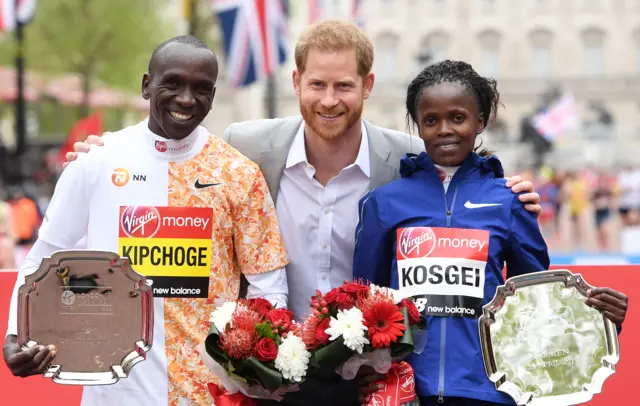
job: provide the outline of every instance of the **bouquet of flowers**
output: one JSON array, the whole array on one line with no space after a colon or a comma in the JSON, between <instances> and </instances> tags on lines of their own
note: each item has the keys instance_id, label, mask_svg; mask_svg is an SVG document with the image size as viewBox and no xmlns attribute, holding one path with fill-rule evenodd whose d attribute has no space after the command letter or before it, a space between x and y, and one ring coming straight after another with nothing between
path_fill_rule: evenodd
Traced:
<instances>
[{"instance_id":1,"label":"bouquet of flowers","mask_svg":"<svg viewBox=\"0 0 640 406\"><path fill-rule=\"evenodd\" d=\"M320 371L334 371L347 380L354 379L360 368L365 365L372 367L377 373L388 374L387 388L393 375L398 378L397 370L402 370L402 380L413 379L413 372L407 363L397 363L413 352L421 352L426 338L426 321L411 299L403 298L397 290L355 282L349 282L323 295L318 291L311 299L312 313L301 323L295 326L294 330L302 339L311 355L310 364L316 374ZM399 400L397 404L404 403Z\"/></svg>"},{"instance_id":2,"label":"bouquet of flowers","mask_svg":"<svg viewBox=\"0 0 640 406\"><path fill-rule=\"evenodd\" d=\"M224 390L212 384L208 387L216 400L216 404L252 404L251 398L259 398L280 400L285 393L298 390L297 384L304 380L311 355L300 337L293 332L295 325L293 313L285 309L274 308L269 301L260 298L246 300L242 299L232 302L225 302L212 312L210 331L200 351L204 363L218 378ZM231 397L240 401L230 402Z\"/></svg>"}]
</instances>

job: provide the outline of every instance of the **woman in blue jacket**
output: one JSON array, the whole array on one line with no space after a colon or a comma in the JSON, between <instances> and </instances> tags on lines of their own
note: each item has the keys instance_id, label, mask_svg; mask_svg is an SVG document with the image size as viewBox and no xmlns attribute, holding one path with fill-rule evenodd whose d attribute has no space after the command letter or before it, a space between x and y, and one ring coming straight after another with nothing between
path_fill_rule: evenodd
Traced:
<instances>
[{"instance_id":1,"label":"woman in blue jacket","mask_svg":"<svg viewBox=\"0 0 640 406\"><path fill-rule=\"evenodd\" d=\"M356 231L354 277L398 289L406 296L411 296L428 321L428 342L423 352L408 359L415 371L418 393L422 404L469 405L514 404L510 397L497 391L486 375L482 359L477 320L484 304L492 299L498 286L504 283L501 270L506 262L508 277L548 269L549 259L546 244L540 232L535 214L526 211L516 195L506 188L500 161L486 151L474 153L476 138L494 117L500 102L495 80L480 77L468 63L445 61L427 67L409 85L406 102L408 122L416 125L428 153L404 157L401 163L401 178L366 195L360 203L360 223ZM616 323L621 324L626 313L627 298L622 294L606 288L594 290L587 302L599 308Z\"/></svg>"}]
</instances>

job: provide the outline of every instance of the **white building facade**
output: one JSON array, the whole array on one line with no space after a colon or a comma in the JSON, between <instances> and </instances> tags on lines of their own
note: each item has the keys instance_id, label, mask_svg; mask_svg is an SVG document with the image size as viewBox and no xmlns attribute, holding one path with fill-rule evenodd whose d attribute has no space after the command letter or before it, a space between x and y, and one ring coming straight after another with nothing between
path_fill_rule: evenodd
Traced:
<instances>
[{"instance_id":1,"label":"white building facade","mask_svg":"<svg viewBox=\"0 0 640 406\"><path fill-rule=\"evenodd\" d=\"M592 163L603 159L610 163L633 160L640 142L640 0L362 0L364 28L374 43L376 52L374 68L377 78L373 94L366 104L365 114L368 119L380 125L401 130L406 130L404 101L406 86L424 64L424 56L429 55L431 60L458 59L470 62L479 73L496 78L504 106L499 113L499 123L487 137L490 148L494 142L516 159L519 150L508 145L520 137L520 118L533 112L540 103L542 94L553 86L576 97L581 122L588 122L600 113L593 106L603 109L613 118L613 126L582 126L574 133L568 134L556 141L556 159L564 159L564 153L574 157L578 148ZM264 83L242 90L228 89L222 82L216 97L215 107L206 123L213 132L220 132L231 122L264 117ZM278 77L277 105L280 116L298 113L298 101L292 89L291 76L295 39L310 20L305 0L296 0L294 4L294 13L290 28L292 36L290 58ZM351 6L351 0L325 0L329 17L348 18ZM604 159L602 154L603 146L610 149Z\"/></svg>"}]
</instances>

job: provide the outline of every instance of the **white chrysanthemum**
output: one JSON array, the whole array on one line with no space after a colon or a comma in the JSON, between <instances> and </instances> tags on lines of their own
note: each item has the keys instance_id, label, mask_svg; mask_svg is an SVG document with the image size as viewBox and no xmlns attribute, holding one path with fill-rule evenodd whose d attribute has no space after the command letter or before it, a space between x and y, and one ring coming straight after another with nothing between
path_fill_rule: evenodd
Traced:
<instances>
[{"instance_id":1,"label":"white chrysanthemum","mask_svg":"<svg viewBox=\"0 0 640 406\"><path fill-rule=\"evenodd\" d=\"M398 290L386 287L381 287L377 285L371 284L370 287L370 295L374 295L378 293L381 293L392 298L394 304L398 304L404 299L404 295Z\"/></svg>"},{"instance_id":2,"label":"white chrysanthemum","mask_svg":"<svg viewBox=\"0 0 640 406\"><path fill-rule=\"evenodd\" d=\"M219 306L211 313L210 322L214 323L215 327L220 333L224 332L226 326L232 319L233 314L236 308L236 302L230 302L226 302Z\"/></svg>"},{"instance_id":3,"label":"white chrysanthemum","mask_svg":"<svg viewBox=\"0 0 640 406\"><path fill-rule=\"evenodd\" d=\"M332 317L330 321L330 327L324 331L331 337L329 339L332 341L342 336L345 344L348 348L362 354L363 346L370 343L367 337L367 328L363 323L363 315L360 309L354 307L348 310L344 310L338 311L337 318Z\"/></svg>"},{"instance_id":4,"label":"white chrysanthemum","mask_svg":"<svg viewBox=\"0 0 640 406\"><path fill-rule=\"evenodd\" d=\"M296 382L301 382L302 378L306 375L308 365L311 355L301 338L293 334L289 334L281 342L275 362L275 366L282 374L285 379Z\"/></svg>"}]
</instances>

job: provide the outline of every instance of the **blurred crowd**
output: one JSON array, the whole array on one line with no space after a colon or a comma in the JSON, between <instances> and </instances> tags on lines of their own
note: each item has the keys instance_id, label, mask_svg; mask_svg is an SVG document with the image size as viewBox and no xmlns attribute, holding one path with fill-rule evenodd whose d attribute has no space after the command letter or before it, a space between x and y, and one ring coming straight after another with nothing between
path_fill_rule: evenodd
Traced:
<instances>
[{"instance_id":1,"label":"blurred crowd","mask_svg":"<svg viewBox=\"0 0 640 406\"><path fill-rule=\"evenodd\" d=\"M538 171L522 168L517 171L527 179L533 180L536 190L541 196L543 211L539 219L539 223L552 253L622 253L624 249L621 237L626 227L640 227L640 167L606 168L587 167L574 171L564 171L545 166ZM61 170L61 163L56 150L48 150L41 158L32 178L18 186L5 186L0 182L0 269L18 267L37 237L37 232L43 219L57 179Z\"/></svg>"},{"instance_id":2,"label":"blurred crowd","mask_svg":"<svg viewBox=\"0 0 640 406\"><path fill-rule=\"evenodd\" d=\"M0 176L0 269L7 269L14 268L20 265L37 237L38 230L43 220L57 180L62 168L56 149L51 149L32 157L29 164L32 175L29 180L18 184L5 182Z\"/></svg>"},{"instance_id":3,"label":"blurred crowd","mask_svg":"<svg viewBox=\"0 0 640 406\"><path fill-rule=\"evenodd\" d=\"M572 171L555 170L550 167L543 167L536 173L524 171L525 178L534 180L535 189L541 196L543 212L538 220L551 252L591 252L618 253L624 251L622 237L625 229L640 225L640 166L619 168L604 168L586 167L580 170Z\"/></svg>"},{"instance_id":4,"label":"blurred crowd","mask_svg":"<svg viewBox=\"0 0 640 406\"><path fill-rule=\"evenodd\" d=\"M38 230L42 222L50 196L43 187L34 187L31 183L23 186L13 186L2 191L3 197L0 197L0 269L9 268L15 268L25 257L37 237Z\"/></svg>"}]
</instances>

